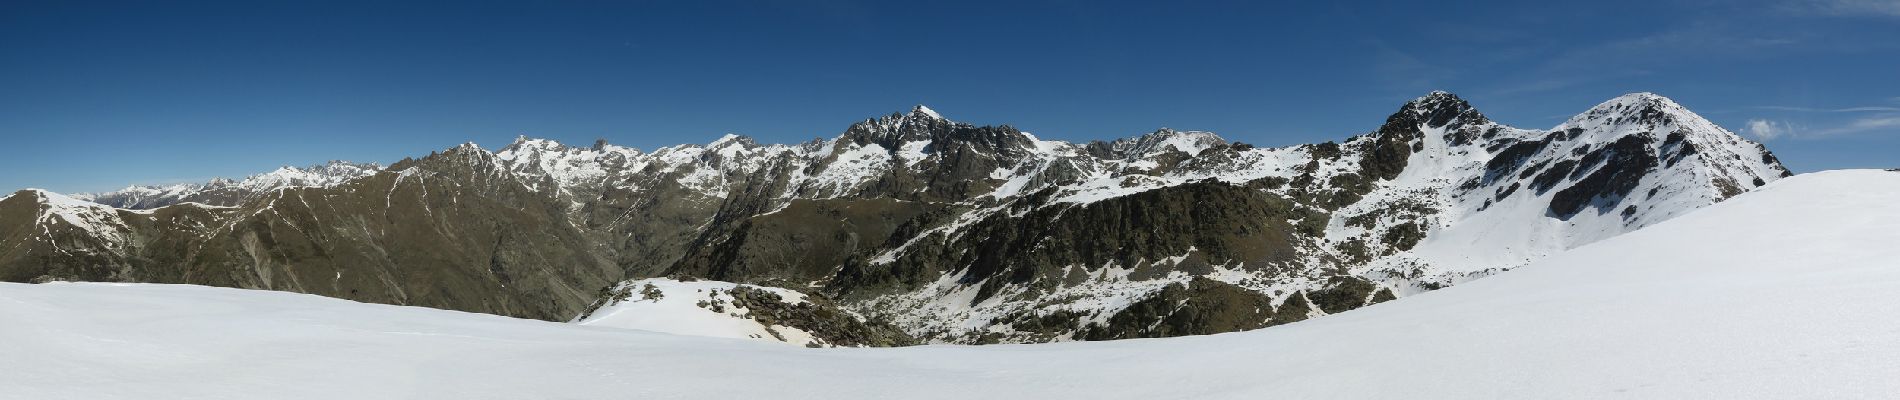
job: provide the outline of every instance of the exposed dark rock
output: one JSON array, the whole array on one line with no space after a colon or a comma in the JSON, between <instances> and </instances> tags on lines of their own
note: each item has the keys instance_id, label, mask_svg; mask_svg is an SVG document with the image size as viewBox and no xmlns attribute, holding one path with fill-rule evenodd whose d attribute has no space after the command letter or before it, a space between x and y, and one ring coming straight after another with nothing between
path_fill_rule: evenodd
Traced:
<instances>
[{"instance_id":1,"label":"exposed dark rock","mask_svg":"<svg viewBox=\"0 0 1900 400\"><path fill-rule=\"evenodd\" d=\"M1499 200L1500 201L1506 198L1515 192L1519 187L1519 183L1514 181L1511 185L1498 191L1495 196L1495 200Z\"/></svg>"},{"instance_id":2,"label":"exposed dark rock","mask_svg":"<svg viewBox=\"0 0 1900 400\"><path fill-rule=\"evenodd\" d=\"M1375 284L1358 277L1333 277L1329 283L1329 287L1308 293L1306 297L1321 309L1329 314L1343 312L1367 305L1369 298L1380 288Z\"/></svg>"},{"instance_id":3,"label":"exposed dark rock","mask_svg":"<svg viewBox=\"0 0 1900 400\"><path fill-rule=\"evenodd\" d=\"M1272 304L1272 299L1262 294L1211 279L1197 278L1184 285L1179 283L1171 284L1153 295L1132 305L1108 319L1107 324L1090 326L1080 337L1086 340L1100 340L1198 335L1254 329L1289 321L1276 321L1276 308ZM1298 317L1303 319L1306 313L1299 313Z\"/></svg>"},{"instance_id":4,"label":"exposed dark rock","mask_svg":"<svg viewBox=\"0 0 1900 400\"><path fill-rule=\"evenodd\" d=\"M960 248L971 249L951 265L968 265L967 283L994 278L1020 284L1054 274L1055 269L1071 265L1095 267L1110 265L1133 266L1142 262L1187 254L1191 248L1203 258L1219 264L1236 263L1263 265L1290 260L1295 256L1288 219L1295 214L1292 204L1268 194L1218 182L1205 182L1150 191L1080 206L1039 208L1018 219L1000 216L982 222L966 235ZM1201 204L1224 204L1220 207L1202 207Z\"/></svg>"},{"instance_id":5,"label":"exposed dark rock","mask_svg":"<svg viewBox=\"0 0 1900 400\"><path fill-rule=\"evenodd\" d=\"M800 329L829 344L843 346L893 347L918 344L917 340L895 327L880 321L864 321L840 309L828 299L814 294L807 294L805 302L795 304L786 302L776 293L740 284L728 292L736 306L744 307L748 311L747 316L767 326L780 325Z\"/></svg>"},{"instance_id":6,"label":"exposed dark rock","mask_svg":"<svg viewBox=\"0 0 1900 400\"><path fill-rule=\"evenodd\" d=\"M1311 146L1311 154L1316 159L1334 160L1339 158L1343 153L1341 148L1336 142L1330 141Z\"/></svg>"},{"instance_id":7,"label":"exposed dark rock","mask_svg":"<svg viewBox=\"0 0 1900 400\"><path fill-rule=\"evenodd\" d=\"M837 267L853 257L864 256L864 252L886 244L901 225L926 212L939 208L929 204L888 199L851 200L797 200L780 210L750 218L737 224L731 233L692 249L665 274L671 276L690 275L715 280L772 285L779 282L802 283L828 279Z\"/></svg>"},{"instance_id":8,"label":"exposed dark rock","mask_svg":"<svg viewBox=\"0 0 1900 400\"><path fill-rule=\"evenodd\" d=\"M1644 175L1658 166L1658 159L1646 149L1650 139L1649 135L1632 135L1623 137L1608 146L1595 150L1584 157L1585 167L1578 169L1572 176L1582 172L1595 165L1602 164L1602 168L1597 168L1568 188L1558 191L1551 201L1549 208L1552 213L1562 218L1573 216L1588 206L1595 205L1606 212L1613 209L1637 186Z\"/></svg>"},{"instance_id":9,"label":"exposed dark rock","mask_svg":"<svg viewBox=\"0 0 1900 400\"><path fill-rule=\"evenodd\" d=\"M1493 155L1492 159L1486 163L1486 172L1483 178L1486 183L1495 182L1518 170L1524 162L1543 150L1550 143L1544 139L1518 142Z\"/></svg>"},{"instance_id":10,"label":"exposed dark rock","mask_svg":"<svg viewBox=\"0 0 1900 400\"><path fill-rule=\"evenodd\" d=\"M1381 303L1387 301L1396 300L1396 295L1388 288L1381 288L1368 300L1368 305Z\"/></svg>"},{"instance_id":11,"label":"exposed dark rock","mask_svg":"<svg viewBox=\"0 0 1900 400\"><path fill-rule=\"evenodd\" d=\"M405 174L384 172L334 188L301 188L276 191L241 208L209 210L188 205L170 206L147 215L120 211L130 230L128 247L117 251L75 251L74 241L60 241L60 249L8 246L14 260L0 259L0 269L8 280L63 279L195 284L301 292L368 302L423 306L550 320L567 320L593 300L594 290L622 277L620 269L598 254L586 234L567 223L565 208L510 181L510 175L481 167L489 163L469 162L468 157L493 157L485 153L452 151L409 163L418 170ZM229 227L200 234L199 227ZM18 213L13 206L0 212Z\"/></svg>"},{"instance_id":12,"label":"exposed dark rock","mask_svg":"<svg viewBox=\"0 0 1900 400\"><path fill-rule=\"evenodd\" d=\"M1760 160L1763 164L1769 165L1780 171L1780 177L1786 177L1793 176L1793 173L1789 170L1770 152L1762 145L1758 143L1755 145L1762 156Z\"/></svg>"},{"instance_id":13,"label":"exposed dark rock","mask_svg":"<svg viewBox=\"0 0 1900 400\"><path fill-rule=\"evenodd\" d=\"M1414 247L1424 237L1425 229L1415 222L1408 221L1394 226L1386 231L1381 237L1382 241L1390 248L1400 251L1408 251Z\"/></svg>"},{"instance_id":14,"label":"exposed dark rock","mask_svg":"<svg viewBox=\"0 0 1900 400\"><path fill-rule=\"evenodd\" d=\"M1573 160L1567 159L1553 164L1549 168L1538 174L1536 178L1532 180L1530 187L1540 195L1547 192L1558 184L1564 181L1575 169L1578 164L1578 160Z\"/></svg>"},{"instance_id":15,"label":"exposed dark rock","mask_svg":"<svg viewBox=\"0 0 1900 400\"><path fill-rule=\"evenodd\" d=\"M1412 142L1421 138L1420 125L1416 114L1405 108L1394 114L1372 135L1358 143L1362 146L1360 163L1361 173L1378 180L1389 180L1397 177L1408 164L1412 146Z\"/></svg>"}]
</instances>

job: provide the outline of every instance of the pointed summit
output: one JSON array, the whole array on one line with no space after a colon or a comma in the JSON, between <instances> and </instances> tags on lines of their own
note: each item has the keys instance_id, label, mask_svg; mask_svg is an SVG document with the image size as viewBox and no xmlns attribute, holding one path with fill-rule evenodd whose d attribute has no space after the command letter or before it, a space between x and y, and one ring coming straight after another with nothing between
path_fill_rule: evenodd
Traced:
<instances>
[{"instance_id":1,"label":"pointed summit","mask_svg":"<svg viewBox=\"0 0 1900 400\"><path fill-rule=\"evenodd\" d=\"M1458 100L1463 101L1457 96L1450 92L1442 90L1434 90L1427 93L1427 94L1416 99L1412 102L1423 102L1441 100Z\"/></svg>"},{"instance_id":2,"label":"pointed summit","mask_svg":"<svg viewBox=\"0 0 1900 400\"><path fill-rule=\"evenodd\" d=\"M938 113L925 105L918 104L910 111L910 115L925 117L933 119L941 120L945 119Z\"/></svg>"},{"instance_id":3,"label":"pointed summit","mask_svg":"<svg viewBox=\"0 0 1900 400\"><path fill-rule=\"evenodd\" d=\"M1406 103L1404 108L1418 114L1420 120L1431 127L1442 127L1455 122L1461 122L1465 124L1479 124L1488 122L1487 118L1480 113L1465 100L1456 95L1446 91L1436 90Z\"/></svg>"},{"instance_id":4,"label":"pointed summit","mask_svg":"<svg viewBox=\"0 0 1900 400\"><path fill-rule=\"evenodd\" d=\"M1593 107L1590 111L1595 112L1601 110L1608 112L1640 112L1644 110L1653 110L1657 112L1680 113L1690 113L1687 109L1672 99L1650 92L1636 92L1622 95L1608 100Z\"/></svg>"},{"instance_id":5,"label":"pointed summit","mask_svg":"<svg viewBox=\"0 0 1900 400\"><path fill-rule=\"evenodd\" d=\"M846 141L859 144L876 142L891 148L904 141L923 140L931 136L935 132L948 131L961 124L948 121L935 111L926 106L920 104L915 106L907 113L895 112L883 117L868 119L852 125L840 138Z\"/></svg>"},{"instance_id":6,"label":"pointed summit","mask_svg":"<svg viewBox=\"0 0 1900 400\"><path fill-rule=\"evenodd\" d=\"M1665 125L1691 125L1699 128L1715 126L1714 124L1671 99L1654 93L1646 92L1636 92L1619 96L1598 104L1587 111L1568 120L1565 125L1572 126L1629 125L1633 126L1654 127Z\"/></svg>"}]
</instances>

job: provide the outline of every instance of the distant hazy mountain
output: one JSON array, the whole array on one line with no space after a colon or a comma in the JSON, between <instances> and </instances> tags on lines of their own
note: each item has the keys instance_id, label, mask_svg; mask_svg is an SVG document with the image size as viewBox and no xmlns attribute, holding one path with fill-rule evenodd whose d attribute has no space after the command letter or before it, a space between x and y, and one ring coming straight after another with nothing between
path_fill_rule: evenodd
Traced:
<instances>
[{"instance_id":1,"label":"distant hazy mountain","mask_svg":"<svg viewBox=\"0 0 1900 400\"><path fill-rule=\"evenodd\" d=\"M72 198L124 209L150 209L188 202L219 206L235 206L273 190L294 187L327 187L371 175L380 170L381 166L374 164L361 164L342 161L332 161L324 164L301 168L287 166L271 172L251 176L241 180L215 179L207 183L163 185L135 185L113 192L76 194Z\"/></svg>"}]
</instances>

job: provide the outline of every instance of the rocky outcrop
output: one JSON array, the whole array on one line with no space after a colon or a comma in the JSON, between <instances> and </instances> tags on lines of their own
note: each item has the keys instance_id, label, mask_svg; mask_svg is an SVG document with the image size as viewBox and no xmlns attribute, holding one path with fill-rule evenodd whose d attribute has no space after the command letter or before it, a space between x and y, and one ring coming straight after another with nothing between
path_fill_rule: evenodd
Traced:
<instances>
[{"instance_id":1,"label":"rocky outcrop","mask_svg":"<svg viewBox=\"0 0 1900 400\"><path fill-rule=\"evenodd\" d=\"M1150 297L1135 303L1108 319L1105 324L1089 326L1080 336L1087 340L1100 340L1165 337L1209 334L1247 330L1303 320L1312 311L1301 297L1290 297L1281 304L1275 305L1272 298L1254 291L1206 278L1197 278L1185 284L1175 283L1168 285Z\"/></svg>"},{"instance_id":2,"label":"rocky outcrop","mask_svg":"<svg viewBox=\"0 0 1900 400\"><path fill-rule=\"evenodd\" d=\"M829 299L821 295L791 289L692 279L682 280L657 278L625 281L602 290L598 300L589 305L573 322L583 325L720 337L755 339L811 347L887 347L917 344L916 340L901 330L881 321L864 319L839 307Z\"/></svg>"}]
</instances>

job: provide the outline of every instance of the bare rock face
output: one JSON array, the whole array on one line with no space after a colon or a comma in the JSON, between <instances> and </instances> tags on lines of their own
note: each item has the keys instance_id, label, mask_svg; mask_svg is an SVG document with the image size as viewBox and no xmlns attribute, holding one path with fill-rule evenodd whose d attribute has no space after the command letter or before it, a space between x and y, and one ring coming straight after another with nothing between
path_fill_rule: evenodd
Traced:
<instances>
[{"instance_id":1,"label":"bare rock face","mask_svg":"<svg viewBox=\"0 0 1900 400\"><path fill-rule=\"evenodd\" d=\"M833 139L771 146L734 134L709 143L644 151L600 142L584 148L525 137L496 152L469 144L383 167L341 163L179 188L150 188L74 198L25 190L0 200L0 279L22 282L65 280L187 283L304 292L370 302L415 305L560 321L573 320L629 280L663 277L710 279L797 291L825 301L804 308L755 293L730 293L758 316L856 345L1025 342L1176 336L1252 329L1331 314L1512 269L1539 257L1654 224L1790 175L1767 149L1716 126L1669 99L1643 92L1615 98L1546 131L1497 125L1458 96L1438 91L1403 104L1375 131L1334 142L1271 149L1230 142L1210 133L1164 129L1131 138L1082 144L1043 140L1014 128L957 123L926 107L857 122Z\"/></svg>"}]
</instances>

